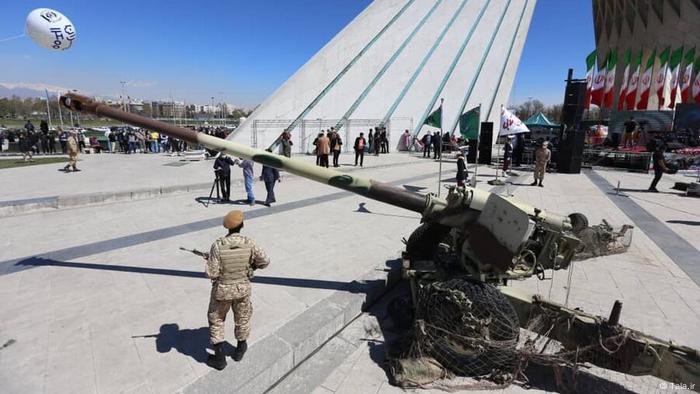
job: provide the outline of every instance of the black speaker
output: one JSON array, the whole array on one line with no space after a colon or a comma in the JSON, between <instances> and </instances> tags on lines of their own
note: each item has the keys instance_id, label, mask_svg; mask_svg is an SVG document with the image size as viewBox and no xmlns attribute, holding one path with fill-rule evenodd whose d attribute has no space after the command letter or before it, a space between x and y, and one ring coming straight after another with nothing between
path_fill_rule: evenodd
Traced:
<instances>
[{"instance_id":1,"label":"black speaker","mask_svg":"<svg viewBox=\"0 0 700 394\"><path fill-rule=\"evenodd\" d=\"M573 79L573 69L569 69L566 84L564 101L562 110L561 123L569 127L577 127L581 122L584 110L584 104L586 89L586 80L578 79Z\"/></svg>"},{"instance_id":2,"label":"black speaker","mask_svg":"<svg viewBox=\"0 0 700 394\"><path fill-rule=\"evenodd\" d=\"M577 130L571 127L562 133L562 136L558 147L557 158L557 168L560 173L572 173L570 174L580 173L583 156L583 152L585 137L585 131Z\"/></svg>"},{"instance_id":3,"label":"black speaker","mask_svg":"<svg viewBox=\"0 0 700 394\"><path fill-rule=\"evenodd\" d=\"M479 144L479 153L478 164L490 164L491 162L493 127L493 122L482 122L481 126Z\"/></svg>"},{"instance_id":4,"label":"black speaker","mask_svg":"<svg viewBox=\"0 0 700 394\"><path fill-rule=\"evenodd\" d=\"M467 163L476 163L477 142L476 139L471 139L467 144L469 148L468 150L467 157L466 156Z\"/></svg>"}]
</instances>

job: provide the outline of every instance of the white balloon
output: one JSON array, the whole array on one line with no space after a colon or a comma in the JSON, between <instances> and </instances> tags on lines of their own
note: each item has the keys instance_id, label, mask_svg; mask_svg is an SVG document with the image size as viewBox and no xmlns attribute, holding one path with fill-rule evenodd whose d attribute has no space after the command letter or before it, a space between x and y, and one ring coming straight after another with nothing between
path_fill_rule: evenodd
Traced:
<instances>
[{"instance_id":1,"label":"white balloon","mask_svg":"<svg viewBox=\"0 0 700 394\"><path fill-rule=\"evenodd\" d=\"M35 43L45 48L57 51L62 51L71 47L76 37L76 32L72 23L66 16L55 10L44 8L39 8L30 12L26 20L26 28L27 32Z\"/></svg>"}]
</instances>

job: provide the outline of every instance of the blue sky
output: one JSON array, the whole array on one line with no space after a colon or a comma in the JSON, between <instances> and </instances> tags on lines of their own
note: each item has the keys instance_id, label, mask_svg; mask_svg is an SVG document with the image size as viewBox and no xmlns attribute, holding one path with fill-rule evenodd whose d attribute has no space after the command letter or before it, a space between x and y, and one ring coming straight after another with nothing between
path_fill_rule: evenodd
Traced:
<instances>
[{"instance_id":1,"label":"blue sky","mask_svg":"<svg viewBox=\"0 0 700 394\"><path fill-rule=\"evenodd\" d=\"M39 83L75 89L99 95L118 96L121 89L120 81L129 81L127 89L130 96L154 99L174 99L208 104L210 97L244 106L252 106L261 102L369 4L370 0L321 0L191 1L121 0L117 2L78 0L51 1L7 0L0 6L0 40L22 33L26 14L34 8L45 7L60 10L73 21L78 35L75 46L66 52L56 53L38 47L27 37L0 43L0 83ZM584 0L538 0L516 79L511 102L521 102L531 96L549 104L562 102L567 67L574 67L577 76L583 76L585 55L594 48L591 2Z\"/></svg>"}]
</instances>

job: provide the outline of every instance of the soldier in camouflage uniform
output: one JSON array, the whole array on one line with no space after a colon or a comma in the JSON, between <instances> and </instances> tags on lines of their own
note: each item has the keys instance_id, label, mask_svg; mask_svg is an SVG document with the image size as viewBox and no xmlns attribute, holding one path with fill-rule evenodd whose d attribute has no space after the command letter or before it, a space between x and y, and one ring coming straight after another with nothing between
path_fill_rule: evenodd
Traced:
<instances>
[{"instance_id":1,"label":"soldier in camouflage uniform","mask_svg":"<svg viewBox=\"0 0 700 394\"><path fill-rule=\"evenodd\" d=\"M252 316L251 293L251 285L250 280L255 269L261 269L267 267L269 263L269 259L265 252L250 239L240 234L243 224L243 213L238 210L230 211L224 218L223 223L229 234L216 240L211 247L206 266L206 274L212 281L212 288L208 312L208 318L210 330L210 341L213 346L215 354L209 356L208 365L219 370L225 369L226 363L222 345L224 341L224 322L229 309L233 310L235 325L235 336L237 340L237 345L233 357L234 361L240 361L247 349L246 341L250 332L250 320Z\"/></svg>"},{"instance_id":2,"label":"soldier in camouflage uniform","mask_svg":"<svg viewBox=\"0 0 700 394\"><path fill-rule=\"evenodd\" d=\"M77 167L77 159L79 151L79 146L77 138L77 132L74 130L70 130L67 142L69 161L67 165L62 169L66 172L69 172L71 166L75 172L80 171Z\"/></svg>"},{"instance_id":3,"label":"soldier in camouflage uniform","mask_svg":"<svg viewBox=\"0 0 700 394\"><path fill-rule=\"evenodd\" d=\"M543 187L543 179L545 175L547 165L551 158L551 152L548 148L548 141L543 141L540 146L536 149L534 154L535 158L534 180L531 184L531 186L536 186Z\"/></svg>"}]
</instances>

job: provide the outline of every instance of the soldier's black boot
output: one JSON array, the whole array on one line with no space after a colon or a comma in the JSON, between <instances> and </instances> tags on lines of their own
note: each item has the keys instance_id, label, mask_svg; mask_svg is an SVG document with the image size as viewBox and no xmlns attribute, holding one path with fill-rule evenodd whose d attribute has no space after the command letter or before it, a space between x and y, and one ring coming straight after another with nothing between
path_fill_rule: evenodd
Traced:
<instances>
[{"instance_id":1,"label":"soldier's black boot","mask_svg":"<svg viewBox=\"0 0 700 394\"><path fill-rule=\"evenodd\" d=\"M213 344L214 351L214 355L208 355L207 365L218 370L223 370L227 364L223 348L223 343L219 343L214 345Z\"/></svg>"},{"instance_id":2,"label":"soldier's black boot","mask_svg":"<svg viewBox=\"0 0 700 394\"><path fill-rule=\"evenodd\" d=\"M540 180L538 185L539 187L543 187L542 180Z\"/></svg>"},{"instance_id":3,"label":"soldier's black boot","mask_svg":"<svg viewBox=\"0 0 700 394\"><path fill-rule=\"evenodd\" d=\"M235 351L233 355L233 359L236 361L240 361L243 357L245 353L247 350L247 342L245 341L238 341Z\"/></svg>"},{"instance_id":4,"label":"soldier's black boot","mask_svg":"<svg viewBox=\"0 0 700 394\"><path fill-rule=\"evenodd\" d=\"M533 186L536 186L537 184L537 180L536 180L529 185Z\"/></svg>"}]
</instances>

